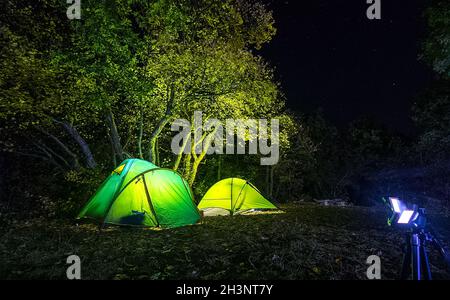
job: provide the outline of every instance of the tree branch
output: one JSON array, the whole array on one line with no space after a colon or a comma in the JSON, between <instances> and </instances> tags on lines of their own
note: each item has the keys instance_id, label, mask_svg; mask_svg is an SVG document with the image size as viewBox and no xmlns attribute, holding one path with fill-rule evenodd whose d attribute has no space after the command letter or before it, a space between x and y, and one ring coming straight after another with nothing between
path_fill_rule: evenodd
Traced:
<instances>
[{"instance_id":1,"label":"tree branch","mask_svg":"<svg viewBox=\"0 0 450 300\"><path fill-rule=\"evenodd\" d=\"M165 115L161 119L155 128L151 136L150 142L149 153L149 160L153 162L155 162L156 148L156 140L159 136L161 133L163 129L170 120L172 115L172 110L174 102L175 94L175 90L173 85L169 87L168 88L168 101L167 103Z\"/></svg>"},{"instance_id":2,"label":"tree branch","mask_svg":"<svg viewBox=\"0 0 450 300\"><path fill-rule=\"evenodd\" d=\"M77 169L79 168L79 164L77 156L60 140L55 136L51 134L47 131L39 126L33 126L37 129L42 133L49 137L51 139L58 145L71 157L73 161L72 168Z\"/></svg>"},{"instance_id":3,"label":"tree branch","mask_svg":"<svg viewBox=\"0 0 450 300\"><path fill-rule=\"evenodd\" d=\"M64 128L69 134L77 143L80 147L86 159L86 166L91 169L96 167L96 162L88 144L87 143L81 136L75 127L69 123L64 121L59 121L55 119L53 119L55 123L61 124Z\"/></svg>"},{"instance_id":4,"label":"tree branch","mask_svg":"<svg viewBox=\"0 0 450 300\"><path fill-rule=\"evenodd\" d=\"M121 143L120 138L114 118L113 112L112 111L110 107L109 109L106 118L109 128L110 135L112 146L114 150L115 155L121 160L119 161L123 161L123 149Z\"/></svg>"}]
</instances>

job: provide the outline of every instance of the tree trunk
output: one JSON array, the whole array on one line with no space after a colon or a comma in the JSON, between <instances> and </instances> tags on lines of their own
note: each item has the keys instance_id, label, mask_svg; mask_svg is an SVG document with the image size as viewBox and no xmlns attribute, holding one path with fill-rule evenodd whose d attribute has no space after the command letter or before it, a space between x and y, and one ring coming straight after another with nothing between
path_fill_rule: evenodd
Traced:
<instances>
[{"instance_id":1,"label":"tree trunk","mask_svg":"<svg viewBox=\"0 0 450 300\"><path fill-rule=\"evenodd\" d=\"M220 181L221 179L222 163L222 157L220 154L218 157L218 161L217 176L217 181Z\"/></svg>"},{"instance_id":2,"label":"tree trunk","mask_svg":"<svg viewBox=\"0 0 450 300\"><path fill-rule=\"evenodd\" d=\"M167 122L165 122L165 124L161 126L161 130L158 130L158 132L153 134L156 134L151 138L149 150L149 158L148 160L155 164L158 164L158 139L160 132L161 134L162 129Z\"/></svg>"},{"instance_id":3,"label":"tree trunk","mask_svg":"<svg viewBox=\"0 0 450 300\"><path fill-rule=\"evenodd\" d=\"M111 139L112 146L116 157L121 161L123 161L124 157L123 149L121 143L120 138L114 118L114 116L112 110L110 109L107 115L107 122L109 126L109 131Z\"/></svg>"},{"instance_id":4,"label":"tree trunk","mask_svg":"<svg viewBox=\"0 0 450 300\"><path fill-rule=\"evenodd\" d=\"M198 170L199 165L201 161L200 159L196 159L193 163L190 176L189 179L189 185L192 187L195 181Z\"/></svg>"},{"instance_id":5,"label":"tree trunk","mask_svg":"<svg viewBox=\"0 0 450 300\"><path fill-rule=\"evenodd\" d=\"M62 122L56 121L58 122L62 124L62 125L65 129L77 143L80 147L85 157L86 161L86 166L91 169L95 168L97 165L93 155L88 144L87 143L81 136L74 126L69 123L64 121Z\"/></svg>"},{"instance_id":6,"label":"tree trunk","mask_svg":"<svg viewBox=\"0 0 450 300\"><path fill-rule=\"evenodd\" d=\"M111 136L109 132L108 131L108 135L107 133L110 143L111 147L112 159L114 169L116 166L117 168L117 163L115 150L113 144Z\"/></svg>"},{"instance_id":7,"label":"tree trunk","mask_svg":"<svg viewBox=\"0 0 450 300\"><path fill-rule=\"evenodd\" d=\"M74 169L78 170L80 167L78 163L78 162L77 158L72 165L61 155L60 155L54 151L42 141L38 141L40 142L33 142L34 145L43 152L45 156L50 160L54 160L52 163L55 165L59 165L61 169L65 168L57 162L59 161L61 162L67 167L64 169L69 170Z\"/></svg>"},{"instance_id":8,"label":"tree trunk","mask_svg":"<svg viewBox=\"0 0 450 300\"><path fill-rule=\"evenodd\" d=\"M274 170L273 166L268 167L270 168L270 190L269 197L273 198L273 194L274 178Z\"/></svg>"},{"instance_id":9,"label":"tree trunk","mask_svg":"<svg viewBox=\"0 0 450 300\"><path fill-rule=\"evenodd\" d=\"M151 136L150 142L149 153L149 161L155 163L157 152L157 140L163 129L167 124L170 120L172 113L172 108L175 96L175 91L173 87L171 87L169 93L167 105L166 110L164 117L160 120L158 124L155 128Z\"/></svg>"},{"instance_id":10,"label":"tree trunk","mask_svg":"<svg viewBox=\"0 0 450 300\"><path fill-rule=\"evenodd\" d=\"M155 151L156 165L158 165L159 167L160 163L159 150L159 138L157 138L156 141Z\"/></svg>"},{"instance_id":11,"label":"tree trunk","mask_svg":"<svg viewBox=\"0 0 450 300\"><path fill-rule=\"evenodd\" d=\"M191 154L187 154L185 157L185 162L184 173L184 177L185 179L189 179L189 176L191 172L191 160L192 156Z\"/></svg>"},{"instance_id":12,"label":"tree trunk","mask_svg":"<svg viewBox=\"0 0 450 300\"><path fill-rule=\"evenodd\" d=\"M190 143L191 138L186 137L184 140L184 141L179 153L178 154L174 165L173 170L177 171L181 162L183 155L184 152L188 143L189 141Z\"/></svg>"},{"instance_id":13,"label":"tree trunk","mask_svg":"<svg viewBox=\"0 0 450 300\"><path fill-rule=\"evenodd\" d=\"M143 156L142 144L143 132L143 112L141 109L140 118L139 131L138 144L139 158L141 159L145 158Z\"/></svg>"},{"instance_id":14,"label":"tree trunk","mask_svg":"<svg viewBox=\"0 0 450 300\"><path fill-rule=\"evenodd\" d=\"M55 136L50 133L42 128L38 126L34 127L46 135L52 140L61 148L63 149L65 153L69 155L72 159L72 164L71 168L76 170L80 168L80 167L77 155L70 150L62 141ZM42 151L48 156L48 155L52 156L51 154L46 151ZM41 151L43 148L40 147Z\"/></svg>"},{"instance_id":15,"label":"tree trunk","mask_svg":"<svg viewBox=\"0 0 450 300\"><path fill-rule=\"evenodd\" d=\"M174 171L177 171L180 165L183 155L183 151L179 151L181 152L178 154L175 162L173 168Z\"/></svg>"},{"instance_id":16,"label":"tree trunk","mask_svg":"<svg viewBox=\"0 0 450 300\"><path fill-rule=\"evenodd\" d=\"M192 147L191 151L194 158L194 160L188 181L190 186L194 186L193 185L195 181L198 170L198 168L203 159L204 159L211 144L211 140L213 139L215 134L217 130L217 128L210 133L206 135L206 132L204 135L203 142L204 140L202 152L198 157L195 153L195 150L196 146Z\"/></svg>"}]
</instances>

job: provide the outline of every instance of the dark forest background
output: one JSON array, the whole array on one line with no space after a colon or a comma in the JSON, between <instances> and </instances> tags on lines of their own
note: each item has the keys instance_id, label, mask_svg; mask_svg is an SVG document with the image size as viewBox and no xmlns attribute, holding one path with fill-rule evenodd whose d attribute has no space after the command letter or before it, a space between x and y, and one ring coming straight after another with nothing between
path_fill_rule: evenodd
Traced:
<instances>
[{"instance_id":1,"label":"dark forest background","mask_svg":"<svg viewBox=\"0 0 450 300\"><path fill-rule=\"evenodd\" d=\"M446 212L450 207L450 7L449 1L432 1L422 16L427 24L420 55L417 59L433 71L434 77L430 85L415 96L409 114L415 125L414 135L405 136L388 129L365 115L343 128L334 126L321 112L306 114L285 106L285 98L270 63L256 53L277 34L272 12L263 4L257 1L230 0L224 1L203 0L199 1L83 1L82 20L67 20L65 1L47 0L20 1L1 1L0 8L0 218L2 223L18 218L41 217L73 217L111 171L124 159L131 157L143 158L163 167L173 168L182 174L192 186L198 200L211 185L223 178L240 177L250 180L273 201L281 203L319 199L343 199L358 205L375 205L383 195L396 194ZM276 166L259 166L260 156L172 154L170 150L171 137L170 124L176 118L191 118L196 109L216 118L279 118L281 126L280 161Z\"/></svg>"}]
</instances>

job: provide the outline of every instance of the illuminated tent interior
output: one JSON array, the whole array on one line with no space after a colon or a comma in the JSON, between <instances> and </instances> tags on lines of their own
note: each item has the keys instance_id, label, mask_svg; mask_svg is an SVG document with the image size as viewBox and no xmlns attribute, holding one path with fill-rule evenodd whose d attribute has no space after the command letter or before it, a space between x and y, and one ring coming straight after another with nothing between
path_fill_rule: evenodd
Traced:
<instances>
[{"instance_id":1,"label":"illuminated tent interior","mask_svg":"<svg viewBox=\"0 0 450 300\"><path fill-rule=\"evenodd\" d=\"M193 200L193 196L189 185L179 174L172 170L161 168L147 161L136 159L128 159L119 165L104 182L80 213L77 218L89 218L97 220L105 224L127 225L168 228L194 224L200 219L200 214Z\"/></svg>"},{"instance_id":2,"label":"illuminated tent interior","mask_svg":"<svg viewBox=\"0 0 450 300\"><path fill-rule=\"evenodd\" d=\"M203 211L204 216L233 215L255 210L262 210L277 209L277 207L263 197L257 188L249 182L245 180L237 178L229 178L220 181L213 185L206 193L198 205L199 210Z\"/></svg>"}]
</instances>

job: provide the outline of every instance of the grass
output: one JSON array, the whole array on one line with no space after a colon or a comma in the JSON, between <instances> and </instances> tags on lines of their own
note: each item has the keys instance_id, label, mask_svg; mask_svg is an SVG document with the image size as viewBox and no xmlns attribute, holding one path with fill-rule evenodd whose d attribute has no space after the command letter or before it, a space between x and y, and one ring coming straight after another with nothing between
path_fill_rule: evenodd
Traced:
<instances>
[{"instance_id":1,"label":"grass","mask_svg":"<svg viewBox=\"0 0 450 300\"><path fill-rule=\"evenodd\" d=\"M74 253L81 258L82 279L366 279L366 258L373 254L381 256L382 279L396 279L401 264L403 238L401 232L386 225L386 214L382 211L357 207L342 208L311 205L290 205L282 207L285 213L267 213L242 216L205 218L202 224L167 230L159 230L110 227L100 232L93 224L76 225L67 221L57 220L53 221L35 220L3 228L0 234L0 279L66 279L66 258ZM432 250L431 257L432 271L436 279L449 279L450 275L436 252ZM449 219L440 219L445 237L450 237L446 230Z\"/></svg>"}]
</instances>

